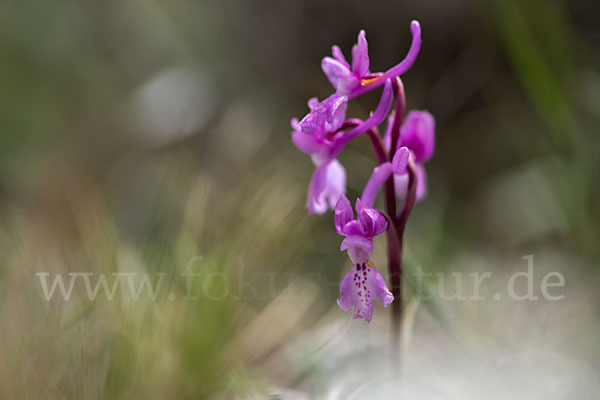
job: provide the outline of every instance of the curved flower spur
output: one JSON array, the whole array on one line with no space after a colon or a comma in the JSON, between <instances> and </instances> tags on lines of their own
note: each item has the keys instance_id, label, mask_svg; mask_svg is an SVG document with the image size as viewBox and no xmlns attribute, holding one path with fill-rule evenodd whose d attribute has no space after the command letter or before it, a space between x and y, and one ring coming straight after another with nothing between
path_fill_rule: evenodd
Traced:
<instances>
[{"instance_id":1,"label":"curved flower spur","mask_svg":"<svg viewBox=\"0 0 600 400\"><path fill-rule=\"evenodd\" d=\"M298 149L311 156L315 169L309 187L306 206L309 214L323 214L329 209L334 209L334 223L337 233L344 236L340 250L346 251L353 265L340 284L339 307L350 313L354 307L354 317L371 322L375 298L385 305L393 303L394 326L399 326L401 313L401 280L402 242L405 225L415 202L426 195L426 183L423 163L430 159L434 151L434 119L427 111L411 111L405 119L405 103L404 88L399 76L409 70L415 61L421 47L421 30L418 22L411 22L412 42L406 58L384 73L370 73L367 39L362 29L352 50L352 63L347 62L338 46L332 46L332 57L325 57L322 62L322 69L337 92L320 102L315 98L308 101L310 111L303 119L292 119L292 140ZM356 199L354 210L349 199L345 195L346 171L337 158L347 144L363 133L367 133L377 157L378 162L360 198ZM384 85L378 106L367 120L345 119L348 101ZM374 237L388 231L388 264L391 281L391 291L371 260ZM376 196L383 187L385 191L385 211L373 209ZM387 117L388 121L384 136L380 136L377 128ZM395 98L395 109L389 111Z\"/></svg>"}]
</instances>

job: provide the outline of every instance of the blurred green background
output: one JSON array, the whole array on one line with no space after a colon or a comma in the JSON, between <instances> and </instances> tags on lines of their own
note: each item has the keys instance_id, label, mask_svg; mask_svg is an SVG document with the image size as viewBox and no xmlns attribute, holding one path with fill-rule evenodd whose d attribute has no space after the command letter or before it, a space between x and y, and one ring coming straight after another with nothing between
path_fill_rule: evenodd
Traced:
<instances>
[{"instance_id":1,"label":"blurred green background","mask_svg":"<svg viewBox=\"0 0 600 400\"><path fill-rule=\"evenodd\" d=\"M560 271L566 278L564 302L466 302L420 301L408 286L404 370L424 378L403 386L407 397L438 398L424 390L446 393L447 382L464 382L452 374L458 365L485 366L486 382L500 382L497 390L534 390L529 398L597 398L600 388L598 265L600 258L600 21L600 4L592 0L560 1L339 1L71 1L0 1L0 399L258 398L381 398L349 378L367 366L378 380L373 348L385 355L389 310L377 307L372 324L352 320L336 306L339 279L349 266L329 214L307 218L303 203L313 165L291 145L289 119L304 116L308 97L324 98L332 91L319 62L338 43L347 56L360 28L367 30L372 71L384 70L402 59L410 44L410 20L421 21L424 45L415 66L403 77L409 108L428 109L437 121L437 150L429 166L429 197L415 208L407 233L408 272L417 265L430 272L489 271L495 275L486 291L505 284L508 274L525 269L524 255L535 255L536 271ZM75 284L73 298L45 300L37 272L150 273L167 274L155 301L144 295L135 302L118 291L114 299L87 300L83 285ZM375 164L367 139L359 139L340 158L348 172L348 194L354 198L361 190ZM349 114L365 118L378 100L371 94L352 103ZM190 290L181 276L189 267L198 274L191 289L197 300L184 300ZM378 240L375 261L385 271L385 240ZM538 378L516 379L520 371L542 371Z\"/></svg>"}]
</instances>

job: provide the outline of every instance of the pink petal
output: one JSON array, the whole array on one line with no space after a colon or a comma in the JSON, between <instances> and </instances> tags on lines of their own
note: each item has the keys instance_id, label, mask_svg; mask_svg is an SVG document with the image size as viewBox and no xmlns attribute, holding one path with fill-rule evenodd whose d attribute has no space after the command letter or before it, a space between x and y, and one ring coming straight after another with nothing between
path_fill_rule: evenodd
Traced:
<instances>
[{"instance_id":1,"label":"pink petal","mask_svg":"<svg viewBox=\"0 0 600 400\"><path fill-rule=\"evenodd\" d=\"M387 221L385 217L380 213L376 210L368 207L364 207L359 210L357 208L358 217L361 224L365 233L365 236L371 238L384 232L387 227Z\"/></svg>"},{"instance_id":2,"label":"pink petal","mask_svg":"<svg viewBox=\"0 0 600 400\"><path fill-rule=\"evenodd\" d=\"M369 65L368 46L365 31L361 30L358 35L357 44L353 46L352 53L352 71L360 77L362 77L368 73L369 69Z\"/></svg>"},{"instance_id":3,"label":"pink petal","mask_svg":"<svg viewBox=\"0 0 600 400\"><path fill-rule=\"evenodd\" d=\"M339 94L333 94L326 99L319 103L315 103L317 99L312 99L308 102L311 110L299 123L302 132L308 134L316 134L323 137L326 132L334 132L343 124L347 107L347 97Z\"/></svg>"},{"instance_id":4,"label":"pink petal","mask_svg":"<svg viewBox=\"0 0 600 400\"><path fill-rule=\"evenodd\" d=\"M339 94L344 94L349 92L360 85L360 83L358 79L346 65L335 59L330 57L326 57L322 59L321 68L333 86Z\"/></svg>"},{"instance_id":5,"label":"pink petal","mask_svg":"<svg viewBox=\"0 0 600 400\"><path fill-rule=\"evenodd\" d=\"M341 251L346 250L350 259L354 264L367 262L370 258L373 250L373 244L372 239L363 236L359 234L357 235L350 235L345 238L342 242L340 249Z\"/></svg>"},{"instance_id":6,"label":"pink petal","mask_svg":"<svg viewBox=\"0 0 600 400\"><path fill-rule=\"evenodd\" d=\"M401 147L395 152L392 162L392 167L394 174L403 174L407 172L408 159L410 154L410 150L406 147Z\"/></svg>"},{"instance_id":7,"label":"pink petal","mask_svg":"<svg viewBox=\"0 0 600 400\"><path fill-rule=\"evenodd\" d=\"M401 145L409 148L414 153L416 161L421 162L427 162L432 156L435 149L435 122L433 117L428 111L410 111L407 116L401 128Z\"/></svg>"},{"instance_id":8,"label":"pink petal","mask_svg":"<svg viewBox=\"0 0 600 400\"><path fill-rule=\"evenodd\" d=\"M394 174L394 184L396 196L401 199L405 198L408 187L408 173L403 174L399 175Z\"/></svg>"},{"instance_id":9,"label":"pink petal","mask_svg":"<svg viewBox=\"0 0 600 400\"><path fill-rule=\"evenodd\" d=\"M345 67L346 67L349 71L350 67L343 54L343 53L339 47L340 46L335 45L333 46L332 47L332 53L333 57Z\"/></svg>"},{"instance_id":10,"label":"pink petal","mask_svg":"<svg viewBox=\"0 0 600 400\"><path fill-rule=\"evenodd\" d=\"M366 236L364 232L363 228L361 224L358 220L352 220L342 226L342 235L351 236L355 235L358 236Z\"/></svg>"},{"instance_id":11,"label":"pink petal","mask_svg":"<svg viewBox=\"0 0 600 400\"><path fill-rule=\"evenodd\" d=\"M324 148L324 143L317 140L315 136L305 134L299 131L294 131L296 132L292 132L292 141L297 148L301 151L308 154L314 154L318 152Z\"/></svg>"},{"instance_id":12,"label":"pink petal","mask_svg":"<svg viewBox=\"0 0 600 400\"><path fill-rule=\"evenodd\" d=\"M322 214L326 212L328 208L334 209L341 196L345 193L346 175L344 168L337 160L333 160L316 168L312 176L307 197L307 202L306 206L309 214Z\"/></svg>"},{"instance_id":13,"label":"pink petal","mask_svg":"<svg viewBox=\"0 0 600 400\"><path fill-rule=\"evenodd\" d=\"M427 175L425 169L422 164L416 163L417 180L417 184L415 197L417 201L421 201L426 197L427 193ZM394 180L396 196L399 198L405 198L408 187L408 173L400 175L394 175Z\"/></svg>"},{"instance_id":14,"label":"pink petal","mask_svg":"<svg viewBox=\"0 0 600 400\"><path fill-rule=\"evenodd\" d=\"M392 173L393 168L391 163L387 162L380 165L374 169L370 178L366 185L360 198L364 206L373 207L374 201L379 191L382 186Z\"/></svg>"},{"instance_id":15,"label":"pink petal","mask_svg":"<svg viewBox=\"0 0 600 400\"><path fill-rule=\"evenodd\" d=\"M335 208L334 213L334 222L337 233L343 235L343 227L348 223L353 220L354 216L351 204L348 198L344 195L342 195L339 200Z\"/></svg>"},{"instance_id":16,"label":"pink petal","mask_svg":"<svg viewBox=\"0 0 600 400\"><path fill-rule=\"evenodd\" d=\"M385 307L395 299L389 291L381 275L377 269L361 263L352 267L348 273L344 276L340 285L340 295L337 301L339 307L345 311L350 312L354 306L354 313L353 318L363 318L367 322L371 321L373 313L373 308L375 299L379 300Z\"/></svg>"},{"instance_id":17,"label":"pink petal","mask_svg":"<svg viewBox=\"0 0 600 400\"><path fill-rule=\"evenodd\" d=\"M383 141L384 147L386 151L389 151L391 146L391 132L393 125L395 114L391 113L387 120L386 129L384 133Z\"/></svg>"}]
</instances>

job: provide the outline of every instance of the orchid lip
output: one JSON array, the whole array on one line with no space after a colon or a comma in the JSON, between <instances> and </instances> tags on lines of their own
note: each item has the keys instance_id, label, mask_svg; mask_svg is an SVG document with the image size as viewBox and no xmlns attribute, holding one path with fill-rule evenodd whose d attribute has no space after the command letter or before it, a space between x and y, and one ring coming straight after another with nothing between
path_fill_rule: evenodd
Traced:
<instances>
[{"instance_id":1,"label":"orchid lip","mask_svg":"<svg viewBox=\"0 0 600 400\"><path fill-rule=\"evenodd\" d=\"M353 266L344 277L340 286L340 295L337 302L339 307L345 311L351 312L354 307L353 319L363 318L367 323L371 321L373 315L375 299L380 301L384 307L391 303L395 297L390 293L382 276L369 259L364 261Z\"/></svg>"}]
</instances>

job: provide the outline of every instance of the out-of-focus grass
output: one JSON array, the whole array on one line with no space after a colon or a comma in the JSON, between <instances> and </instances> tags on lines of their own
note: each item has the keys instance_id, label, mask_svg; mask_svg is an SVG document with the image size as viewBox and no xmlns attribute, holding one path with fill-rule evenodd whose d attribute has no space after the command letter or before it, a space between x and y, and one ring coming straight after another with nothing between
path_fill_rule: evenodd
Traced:
<instances>
[{"instance_id":1,"label":"out-of-focus grass","mask_svg":"<svg viewBox=\"0 0 600 400\"><path fill-rule=\"evenodd\" d=\"M243 361L256 361L285 338L291 329L295 329L315 300L314 289L298 287L288 301L281 303L294 308L279 310L277 322L269 316L262 317L266 325L252 322L294 279L303 263L295 257L303 251L307 225L303 210L293 201L281 201L290 196L303 196L300 192L281 193L276 189L291 178L283 171L257 192L243 186L220 192L208 176L188 177L189 193L185 202L180 227L168 238L148 238L136 246L120 238L103 194L95 187L80 188L86 195L65 191L69 205L61 221L52 221L52 216L40 212L33 216L18 216L3 232L2 339L2 393L5 398L47 397L124 398L205 397L231 384L242 392L247 383L238 381ZM46 302L36 272L62 273L89 272L109 275L115 272L132 272L151 275L155 285L158 272L168 274L155 302L144 291L138 300L132 299L129 290L117 291L113 301L107 301L101 290L96 300L90 301L81 282L75 284L73 297L65 303L57 291L52 301ZM191 282L191 293L182 274L189 271L199 274ZM166 212L165 203L159 201L156 212ZM278 330L282 331L261 344L261 339ZM174 190L175 184L166 184L164 190ZM249 283L239 282L245 277L253 280ZM318 269L310 266L301 273ZM319 306L309 314L318 315ZM244 336L237 336L245 325ZM183 179L179 171L174 180ZM185 296L196 296L194 300L186 300Z\"/></svg>"},{"instance_id":2,"label":"out-of-focus grass","mask_svg":"<svg viewBox=\"0 0 600 400\"><path fill-rule=\"evenodd\" d=\"M567 94L569 85L586 85L590 82L577 82L582 69L573 62L575 47L579 45L564 18L566 12L566 4L558 2L545 3L536 1L529 5L521 7L516 1L495 1L493 14L500 28L500 36L506 46L508 56L521 83L532 104L542 119L552 138L552 143L560 160L563 173L553 174L555 180L558 184L551 191L552 195L560 201L563 208L569 215L566 220L571 226L571 233L582 251L593 252L596 247L594 238L598 238L598 232L590 222L595 216L590 214L589 205L590 200L597 202L597 190L593 184L598 176L598 166L594 156L590 151L590 142L597 142L597 132L587 132L587 127L574 112L583 100L574 93Z\"/></svg>"}]
</instances>

